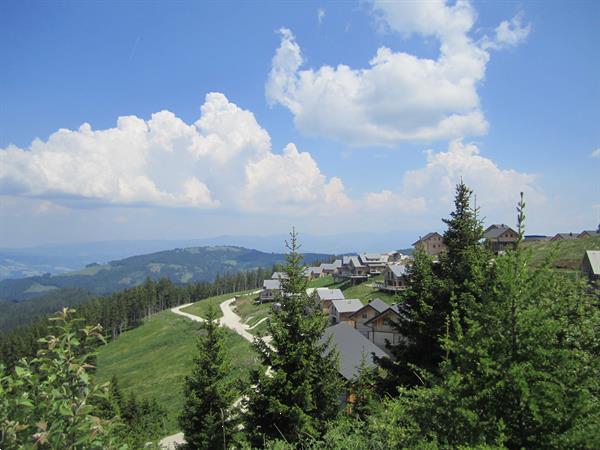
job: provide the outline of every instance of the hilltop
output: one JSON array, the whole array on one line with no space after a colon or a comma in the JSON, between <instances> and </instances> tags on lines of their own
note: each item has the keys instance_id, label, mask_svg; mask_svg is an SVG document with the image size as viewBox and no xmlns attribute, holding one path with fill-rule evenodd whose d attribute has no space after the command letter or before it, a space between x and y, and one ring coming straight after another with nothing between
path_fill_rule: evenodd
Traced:
<instances>
[{"instance_id":1,"label":"hilltop","mask_svg":"<svg viewBox=\"0 0 600 450\"><path fill-rule=\"evenodd\" d=\"M7 279L0 281L0 296L2 300L20 301L37 297L62 288L80 288L96 295L104 295L139 285L148 277L155 280L165 277L176 283L212 281L219 275L228 274L255 269L259 267L268 268L285 260L285 255L278 253L268 253L242 247L228 246L215 246L211 247L193 247L176 249L131 257L102 264L93 263L87 265L84 269L59 275L48 274L17 279ZM308 253L303 256L308 263L318 260L327 260L331 255L316 253Z\"/></svg>"},{"instance_id":2,"label":"hilltop","mask_svg":"<svg viewBox=\"0 0 600 450\"><path fill-rule=\"evenodd\" d=\"M527 242L523 245L532 252L532 265L538 266L544 262L546 258L550 258L552 268L570 271L579 271L584 254L588 250L600 250L600 237L587 237L585 238L578 238L569 240L549 241L539 241Z\"/></svg>"}]
</instances>

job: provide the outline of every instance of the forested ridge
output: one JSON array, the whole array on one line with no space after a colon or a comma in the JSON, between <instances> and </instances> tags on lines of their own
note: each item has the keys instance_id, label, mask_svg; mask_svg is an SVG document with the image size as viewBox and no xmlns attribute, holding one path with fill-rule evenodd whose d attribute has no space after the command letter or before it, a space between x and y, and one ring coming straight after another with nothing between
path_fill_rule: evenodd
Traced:
<instances>
[{"instance_id":1,"label":"forested ridge","mask_svg":"<svg viewBox=\"0 0 600 450\"><path fill-rule=\"evenodd\" d=\"M194 247L157 252L149 254L132 256L127 258L102 264L91 263L81 270L60 275L45 275L16 279L0 280L0 300L21 301L39 297L55 290L66 288L81 288L95 295L105 295L142 284L148 278L155 280L168 277L173 283L181 284L213 281L218 276L229 275L262 267L269 267L284 261L284 255L279 253L267 253L252 249L230 246L217 246L213 247ZM330 255L312 253L304 255L307 262L328 259Z\"/></svg>"}]
</instances>

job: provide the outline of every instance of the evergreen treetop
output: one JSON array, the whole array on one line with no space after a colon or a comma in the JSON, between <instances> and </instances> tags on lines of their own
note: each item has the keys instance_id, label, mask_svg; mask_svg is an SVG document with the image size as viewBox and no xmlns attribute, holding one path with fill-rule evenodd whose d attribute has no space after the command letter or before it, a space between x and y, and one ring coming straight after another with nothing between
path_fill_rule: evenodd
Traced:
<instances>
[{"instance_id":1,"label":"evergreen treetop","mask_svg":"<svg viewBox=\"0 0 600 450\"><path fill-rule=\"evenodd\" d=\"M302 436L317 436L324 432L327 421L335 418L340 408L339 399L341 384L338 368L337 351L327 351L328 344L320 341L327 324L327 319L322 313L313 296L308 296L306 292L307 282L303 274L302 257L298 252L299 246L296 232L292 230L284 270L288 278L282 281L282 293L277 300L281 302L281 308L273 314L268 326L268 332L272 338L269 345L257 338L254 344L263 366L252 373L252 385L246 403L246 427L253 445L261 446L266 438L284 438L291 442L297 442Z\"/></svg>"}]
</instances>

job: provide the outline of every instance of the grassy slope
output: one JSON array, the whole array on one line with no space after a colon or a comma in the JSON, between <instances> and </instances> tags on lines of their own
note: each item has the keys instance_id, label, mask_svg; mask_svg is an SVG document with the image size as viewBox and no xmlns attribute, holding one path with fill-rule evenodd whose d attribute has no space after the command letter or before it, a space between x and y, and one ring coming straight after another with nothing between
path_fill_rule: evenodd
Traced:
<instances>
[{"instance_id":1,"label":"grassy slope","mask_svg":"<svg viewBox=\"0 0 600 450\"><path fill-rule=\"evenodd\" d=\"M200 332L200 324L176 315L167 310L148 319L144 325L123 334L119 339L100 348L97 366L97 376L99 381L109 380L113 375L117 376L124 391L133 392L141 397L154 398L167 410L166 423L168 433L178 431L177 416L181 410L183 399L182 390L185 376L190 373L193 357L195 353L196 338ZM255 356L249 343L232 331L226 330L227 336L226 346L233 357L235 369L232 373L232 377L243 378L254 361Z\"/></svg>"},{"instance_id":2,"label":"grassy slope","mask_svg":"<svg viewBox=\"0 0 600 450\"><path fill-rule=\"evenodd\" d=\"M526 243L525 247L531 250L532 254L532 265L540 265L546 258L551 257L553 267L560 269L578 270L586 250L600 250L600 237L589 237L591 238L576 239L565 241L556 241L554 242L546 241Z\"/></svg>"}]
</instances>

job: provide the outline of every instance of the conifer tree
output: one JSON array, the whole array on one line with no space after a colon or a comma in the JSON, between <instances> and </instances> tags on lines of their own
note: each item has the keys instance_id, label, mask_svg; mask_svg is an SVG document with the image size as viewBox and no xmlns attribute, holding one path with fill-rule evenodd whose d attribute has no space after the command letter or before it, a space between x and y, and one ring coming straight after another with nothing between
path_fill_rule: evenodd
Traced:
<instances>
[{"instance_id":1,"label":"conifer tree","mask_svg":"<svg viewBox=\"0 0 600 450\"><path fill-rule=\"evenodd\" d=\"M457 185L454 203L455 208L450 214L450 218L442 220L449 226L444 234L444 242L449 250L444 254L440 255L439 262L434 262L421 247L417 248L407 274L407 290L403 293L400 308L402 313L396 324L399 333L406 338L391 348L395 361L384 358L378 360L381 366L386 369L387 377L380 380L380 388L387 393L394 395L398 386L415 386L424 384L428 375L438 373L438 367L444 356L441 341L442 337L449 332L449 317L455 309L459 311L459 317L463 315L460 311L470 308L476 308L482 294L489 285L492 274L490 266L490 254L480 243L483 232L477 209L471 208L470 201L472 192L462 181Z\"/></svg>"},{"instance_id":2,"label":"conifer tree","mask_svg":"<svg viewBox=\"0 0 600 450\"><path fill-rule=\"evenodd\" d=\"M434 437L439 444L449 447L483 445L498 445L510 448L597 448L600 441L600 365L598 335L600 316L596 299L587 291L585 286L551 270L549 266L531 268L529 253L518 245L516 249L496 258L493 266L496 273L492 287L484 292L477 307L452 310L450 331L443 339L444 359L440 366L440 373L432 386L405 392L399 399L405 415L413 420L412 428L418 435ZM519 244L524 234L524 203L522 198L518 208Z\"/></svg>"},{"instance_id":3,"label":"conifer tree","mask_svg":"<svg viewBox=\"0 0 600 450\"><path fill-rule=\"evenodd\" d=\"M268 325L268 333L273 337L268 346L261 340L255 340L255 347L264 366L252 372L252 387L247 395L245 420L247 432L253 445L260 446L269 438L283 438L289 442L297 442L301 437L318 436L324 432L326 423L337 415L340 409L339 396L341 392L337 352L327 348L328 344L320 341L327 324L327 319L322 313L314 298L306 294L307 280L303 275L302 256L298 253L299 247L296 231L292 231L290 241L286 245L289 251L284 269L288 279L282 280L282 295L277 299L281 304L280 310L275 312Z\"/></svg>"},{"instance_id":4,"label":"conifer tree","mask_svg":"<svg viewBox=\"0 0 600 450\"><path fill-rule=\"evenodd\" d=\"M198 353L193 362L192 374L186 378L184 393L185 402L179 422L183 430L188 449L219 449L226 448L231 443L237 424L236 418L237 414L232 408L237 395L233 385L234 381L230 378L231 364L225 346L223 332L216 319L216 313L212 307L203 326L207 333L198 339Z\"/></svg>"}]
</instances>

